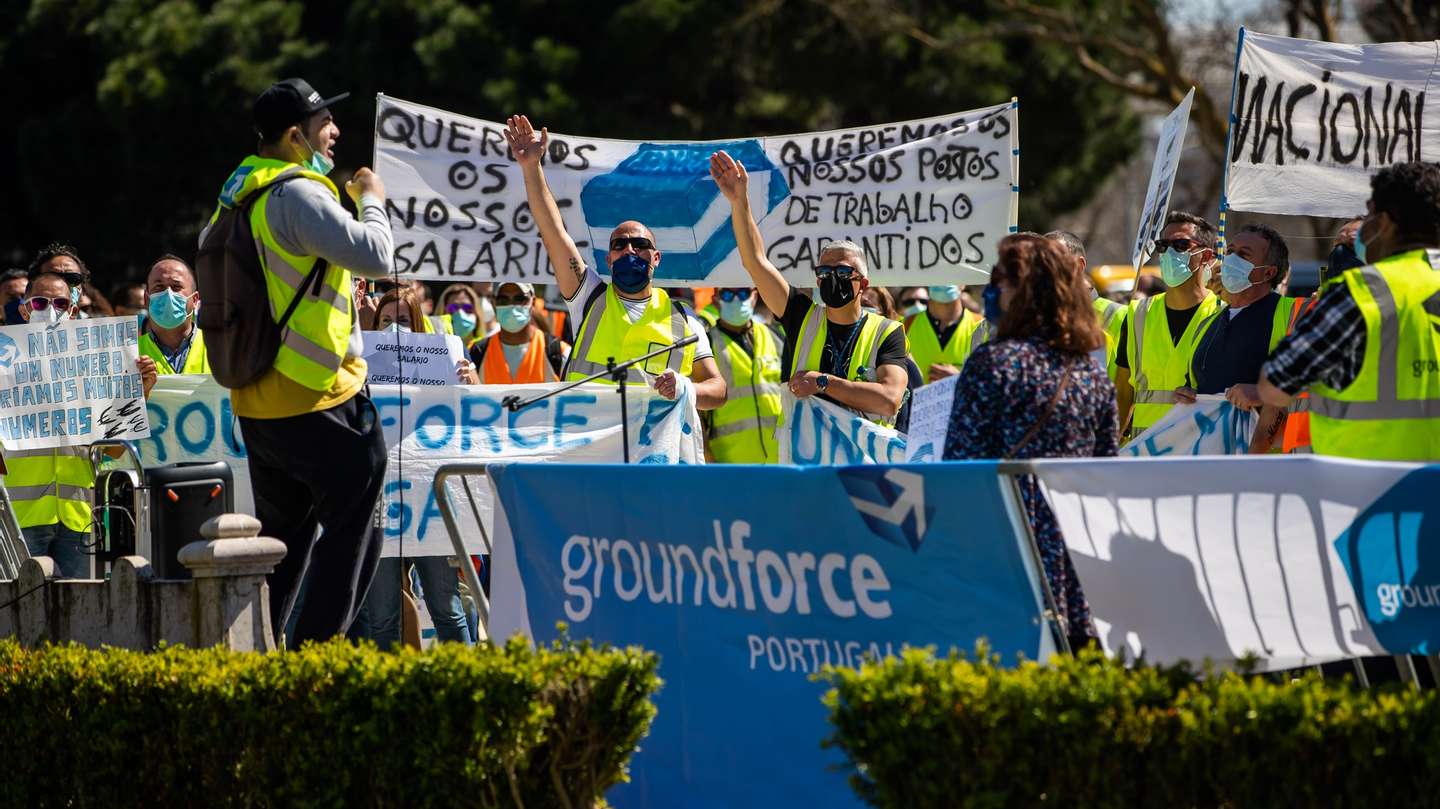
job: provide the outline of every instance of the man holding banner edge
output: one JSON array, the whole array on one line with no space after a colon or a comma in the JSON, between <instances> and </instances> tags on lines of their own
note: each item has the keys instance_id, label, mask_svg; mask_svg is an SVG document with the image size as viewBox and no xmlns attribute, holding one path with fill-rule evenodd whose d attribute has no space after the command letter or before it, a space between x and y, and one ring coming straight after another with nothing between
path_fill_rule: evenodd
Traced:
<instances>
[{"instance_id":1,"label":"man holding banner edge","mask_svg":"<svg viewBox=\"0 0 1440 809\"><path fill-rule=\"evenodd\" d=\"M902 407L907 390L905 333L898 322L861 310L860 294L869 283L863 251L852 242L830 242L821 249L815 272L823 307L792 287L765 255L761 235L750 207L747 169L722 150L711 157L711 175L732 206L732 219L739 255L766 305L785 324L782 376L798 399L818 394L888 427Z\"/></svg>"},{"instance_id":2,"label":"man holding banner edge","mask_svg":"<svg viewBox=\"0 0 1440 809\"><path fill-rule=\"evenodd\" d=\"M694 334L700 338L697 343L647 362L645 368L630 368L627 384L648 384L666 399L676 399L687 385L693 388L697 410L711 410L724 404L727 392L706 337L706 329L693 313L650 282L662 255L649 228L637 221L622 222L611 232L608 259L612 278L608 284L586 266L577 245L566 229L557 203L545 180L541 161L548 144L548 129L535 130L525 115L509 117L504 135L523 173L529 206L572 319L579 324L575 343L566 368L566 379L580 379L604 369L607 358L619 362L635 358Z\"/></svg>"}]
</instances>

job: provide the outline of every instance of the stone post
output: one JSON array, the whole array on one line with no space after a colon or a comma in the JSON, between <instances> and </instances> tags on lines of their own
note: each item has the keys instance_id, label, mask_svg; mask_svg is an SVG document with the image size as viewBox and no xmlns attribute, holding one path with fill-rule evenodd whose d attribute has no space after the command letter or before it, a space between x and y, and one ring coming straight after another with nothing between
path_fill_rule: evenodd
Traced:
<instances>
[{"instance_id":1,"label":"stone post","mask_svg":"<svg viewBox=\"0 0 1440 809\"><path fill-rule=\"evenodd\" d=\"M275 651L276 644L270 628L269 599L266 578L286 552L284 542L259 535L261 524L253 515L225 514L207 521L200 530L205 540L188 544L179 551L177 559L191 571L193 577L192 604L193 636L198 647L206 647L219 644L235 650Z\"/></svg>"}]
</instances>

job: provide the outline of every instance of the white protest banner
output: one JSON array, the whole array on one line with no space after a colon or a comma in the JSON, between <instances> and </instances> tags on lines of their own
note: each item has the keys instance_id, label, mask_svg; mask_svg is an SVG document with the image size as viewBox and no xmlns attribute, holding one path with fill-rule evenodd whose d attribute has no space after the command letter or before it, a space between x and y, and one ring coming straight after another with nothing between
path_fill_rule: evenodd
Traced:
<instances>
[{"instance_id":1,"label":"white protest banner","mask_svg":"<svg viewBox=\"0 0 1440 809\"><path fill-rule=\"evenodd\" d=\"M709 176L709 156L722 148L748 169L752 205L771 261L782 271L806 279L825 242L847 238L863 245L874 284L985 283L998 240L1016 226L1018 154L1016 131L1017 101L1006 104L925 119L835 131L720 141L678 142L621 141L551 133L545 164L546 177L568 230L594 265L605 273L608 233L623 220L636 219L651 227L663 256L654 279L661 286L732 286L750 284L736 253L729 204ZM388 189L387 209L396 238L395 269L400 276L441 280L546 282L553 274L529 209L521 172L507 151L503 125L383 96L377 97L375 166Z\"/></svg>"},{"instance_id":2,"label":"white protest banner","mask_svg":"<svg viewBox=\"0 0 1440 809\"><path fill-rule=\"evenodd\" d=\"M1221 395L1199 395L1195 404L1176 404L1164 417L1120 449L1120 456L1149 457L1169 455L1219 455L1246 454L1255 428L1255 414L1235 407Z\"/></svg>"},{"instance_id":3,"label":"white protest banner","mask_svg":"<svg viewBox=\"0 0 1440 809\"><path fill-rule=\"evenodd\" d=\"M906 436L891 428L883 427L844 408L816 397L797 399L787 389L783 393L783 421L777 429L777 440L780 451L780 463L808 466L903 463L906 459Z\"/></svg>"},{"instance_id":4,"label":"white protest banner","mask_svg":"<svg viewBox=\"0 0 1440 809\"><path fill-rule=\"evenodd\" d=\"M458 363L465 358L463 343L454 335L438 333L402 333L385 331L363 331L364 348L363 355L367 363L369 384L443 386L456 384Z\"/></svg>"},{"instance_id":5,"label":"white protest banner","mask_svg":"<svg viewBox=\"0 0 1440 809\"><path fill-rule=\"evenodd\" d=\"M1222 208L1263 213L1344 217L1364 214L1370 178L1378 168L1398 163L1433 160L1440 156L1440 123L1423 124L1428 89L1440 85L1440 42L1391 43L1348 45L1261 34L1241 28L1235 73Z\"/></svg>"},{"instance_id":6,"label":"white protest banner","mask_svg":"<svg viewBox=\"0 0 1440 809\"><path fill-rule=\"evenodd\" d=\"M134 317L66 320L48 325L37 322L0 328L0 442L6 450L26 450L86 445L100 440L134 440L149 435L143 397L143 385L137 365L139 329Z\"/></svg>"},{"instance_id":7,"label":"white protest banner","mask_svg":"<svg viewBox=\"0 0 1440 809\"><path fill-rule=\"evenodd\" d=\"M1178 106L1164 119L1157 144L1150 177L1132 252L1132 262L1137 274L1142 264L1150 257L1154 240L1159 238L1163 229L1187 131L1191 107L1195 91L1193 86Z\"/></svg>"},{"instance_id":8,"label":"white protest banner","mask_svg":"<svg viewBox=\"0 0 1440 809\"><path fill-rule=\"evenodd\" d=\"M1047 461L1033 463L1058 521L1105 649L1161 664L1209 659L1228 666L1249 652L1258 655L1262 669L1283 669L1347 657L1433 652L1440 637L1440 570L1435 549L1440 548L1440 466L1363 462L1317 456Z\"/></svg>"},{"instance_id":9,"label":"white protest banner","mask_svg":"<svg viewBox=\"0 0 1440 809\"><path fill-rule=\"evenodd\" d=\"M928 462L939 461L942 456L956 389L960 376L957 374L934 383L927 384L915 390L911 402L909 430L906 436L905 462Z\"/></svg>"},{"instance_id":10,"label":"white protest banner","mask_svg":"<svg viewBox=\"0 0 1440 809\"><path fill-rule=\"evenodd\" d=\"M559 387L559 383L509 386L369 386L389 451L381 508L386 521L384 556L398 556L403 536L405 556L452 555L453 550L432 490L435 471L449 462L519 460L570 463L620 463L623 456L619 398L613 386L588 384L512 413L502 403L508 396L527 398ZM146 405L154 430L139 445L146 466L183 462L224 460L232 466L238 511L255 513L244 443L227 391L207 375L161 376ZM648 388L633 385L628 394L631 460L638 464L703 464L702 434L693 401L665 401ZM455 479L449 487L469 552L484 553L480 533L467 504L466 482ZM488 526L491 512L490 488L482 483L468 485Z\"/></svg>"}]
</instances>

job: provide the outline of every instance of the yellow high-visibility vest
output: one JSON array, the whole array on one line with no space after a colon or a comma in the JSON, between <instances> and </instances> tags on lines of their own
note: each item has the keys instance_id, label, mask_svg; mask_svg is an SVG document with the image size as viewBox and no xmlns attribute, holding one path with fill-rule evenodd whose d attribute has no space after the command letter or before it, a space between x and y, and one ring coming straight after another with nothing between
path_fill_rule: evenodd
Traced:
<instances>
[{"instance_id":1,"label":"yellow high-visibility vest","mask_svg":"<svg viewBox=\"0 0 1440 809\"><path fill-rule=\"evenodd\" d=\"M1093 307L1099 319L1101 327L1105 333L1106 367L1107 373L1113 382L1116 376L1116 359L1121 331L1126 321L1126 316L1129 310L1126 305L1098 296L1093 302Z\"/></svg>"},{"instance_id":2,"label":"yellow high-visibility vest","mask_svg":"<svg viewBox=\"0 0 1440 809\"><path fill-rule=\"evenodd\" d=\"M88 447L78 446L49 449L13 451L5 455L8 472L3 479L21 529L59 524L73 531L88 532L91 527L94 478Z\"/></svg>"},{"instance_id":3,"label":"yellow high-visibility vest","mask_svg":"<svg viewBox=\"0 0 1440 809\"><path fill-rule=\"evenodd\" d=\"M908 338L911 357L918 367L922 379L928 380L929 367L937 362L961 367L975 347L985 342L989 336L988 323L982 316L964 309L961 319L946 344L942 346L927 314L923 312L913 315L908 325Z\"/></svg>"},{"instance_id":4,"label":"yellow high-visibility vest","mask_svg":"<svg viewBox=\"0 0 1440 809\"><path fill-rule=\"evenodd\" d=\"M1194 313L1178 343L1172 342L1164 302L1167 292L1139 301L1129 303L1128 321L1131 325L1127 343L1127 351L1134 394L1132 433L1138 434L1161 419L1175 403L1174 389L1185 386L1201 327L1220 305L1218 297L1208 293Z\"/></svg>"},{"instance_id":5,"label":"yellow high-visibility vest","mask_svg":"<svg viewBox=\"0 0 1440 809\"><path fill-rule=\"evenodd\" d=\"M710 451L715 460L722 463L777 463L779 453L775 433L782 414L781 349L769 328L752 320L750 330L753 354L748 352L720 326L710 330L710 337L719 371L727 386L727 402L711 414Z\"/></svg>"},{"instance_id":6,"label":"yellow high-visibility vest","mask_svg":"<svg viewBox=\"0 0 1440 809\"><path fill-rule=\"evenodd\" d=\"M607 358L619 362L640 357L680 341L692 333L683 307L673 304L664 289L652 287L651 297L641 317L634 324L628 320L625 306L618 297L613 286L607 284L605 293L596 300L584 317L575 346L567 363L565 377L567 381L577 380L605 370ZM661 354L627 370L627 384L649 385L657 374L672 368L677 374L688 377L693 367L696 347L695 343ZM601 379L603 383L613 384L613 380Z\"/></svg>"},{"instance_id":7,"label":"yellow high-visibility vest","mask_svg":"<svg viewBox=\"0 0 1440 809\"><path fill-rule=\"evenodd\" d=\"M147 330L139 339L139 350L141 354L154 360L159 374L209 374L211 371L201 331L196 326L191 340L191 345L182 369L177 370L172 367L152 335Z\"/></svg>"},{"instance_id":8,"label":"yellow high-visibility vest","mask_svg":"<svg viewBox=\"0 0 1440 809\"><path fill-rule=\"evenodd\" d=\"M860 330L851 353L846 378L851 381L875 382L877 378L878 352L886 337L902 327L900 323L871 312L863 312L858 326ZM802 324L792 360L790 376L805 371L819 371L824 347L826 343L828 322L824 307L811 303ZM865 418L887 427L893 425L893 418L871 413L860 412Z\"/></svg>"}]
</instances>

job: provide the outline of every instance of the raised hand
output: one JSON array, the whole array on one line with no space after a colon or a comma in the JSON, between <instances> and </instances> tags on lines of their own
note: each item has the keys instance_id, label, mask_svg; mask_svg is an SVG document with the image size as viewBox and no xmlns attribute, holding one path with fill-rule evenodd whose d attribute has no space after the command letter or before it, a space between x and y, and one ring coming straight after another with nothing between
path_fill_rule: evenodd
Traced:
<instances>
[{"instance_id":1,"label":"raised hand","mask_svg":"<svg viewBox=\"0 0 1440 809\"><path fill-rule=\"evenodd\" d=\"M548 146L548 130L543 128L537 133L525 115L517 115L507 119L504 136L518 163L523 167L538 165Z\"/></svg>"},{"instance_id":2,"label":"raised hand","mask_svg":"<svg viewBox=\"0 0 1440 809\"><path fill-rule=\"evenodd\" d=\"M743 166L722 150L713 154L710 161L710 171L711 175L727 199L733 203L747 194L748 186L748 174Z\"/></svg>"}]
</instances>

